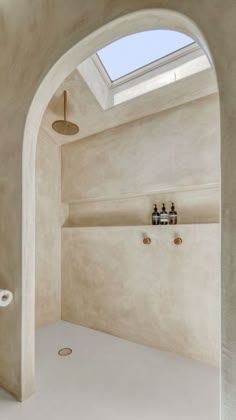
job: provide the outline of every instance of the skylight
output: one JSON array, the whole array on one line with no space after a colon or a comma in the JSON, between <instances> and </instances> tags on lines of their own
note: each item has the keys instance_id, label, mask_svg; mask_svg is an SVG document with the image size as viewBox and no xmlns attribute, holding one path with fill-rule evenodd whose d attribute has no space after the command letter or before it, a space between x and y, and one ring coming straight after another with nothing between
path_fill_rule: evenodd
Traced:
<instances>
[{"instance_id":1,"label":"skylight","mask_svg":"<svg viewBox=\"0 0 236 420\"><path fill-rule=\"evenodd\" d=\"M169 30L155 30L149 31L141 32L124 37L108 45L97 52L97 54L111 80L114 81L122 77L172 53L193 43L194 41L186 35L182 33Z\"/></svg>"}]
</instances>

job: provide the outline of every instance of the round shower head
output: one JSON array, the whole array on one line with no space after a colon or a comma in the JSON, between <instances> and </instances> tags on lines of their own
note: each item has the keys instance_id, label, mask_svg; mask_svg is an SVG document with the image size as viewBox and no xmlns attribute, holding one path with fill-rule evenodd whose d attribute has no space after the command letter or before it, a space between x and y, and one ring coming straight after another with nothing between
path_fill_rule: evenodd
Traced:
<instances>
[{"instance_id":1,"label":"round shower head","mask_svg":"<svg viewBox=\"0 0 236 420\"><path fill-rule=\"evenodd\" d=\"M64 120L57 120L53 122L52 127L57 133L64 135L74 135L78 133L79 132L79 128L77 124L74 123L69 121L66 119L67 105L67 93L68 92L64 91Z\"/></svg>"},{"instance_id":2,"label":"round shower head","mask_svg":"<svg viewBox=\"0 0 236 420\"><path fill-rule=\"evenodd\" d=\"M53 122L52 127L57 133L64 135L74 135L78 133L79 132L79 128L76 124L69 121L63 120L57 120Z\"/></svg>"}]
</instances>

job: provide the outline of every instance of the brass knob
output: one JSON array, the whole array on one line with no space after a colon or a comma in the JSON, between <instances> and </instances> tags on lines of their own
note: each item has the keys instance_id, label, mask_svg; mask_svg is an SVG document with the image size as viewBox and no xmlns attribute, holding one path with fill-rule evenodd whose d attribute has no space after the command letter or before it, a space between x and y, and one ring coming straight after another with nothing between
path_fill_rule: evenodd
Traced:
<instances>
[{"instance_id":1,"label":"brass knob","mask_svg":"<svg viewBox=\"0 0 236 420\"><path fill-rule=\"evenodd\" d=\"M143 243L146 244L150 244L151 243L151 239L149 237L145 237L143 240Z\"/></svg>"},{"instance_id":2,"label":"brass knob","mask_svg":"<svg viewBox=\"0 0 236 420\"><path fill-rule=\"evenodd\" d=\"M179 245L181 245L183 241L180 237L174 239L174 244Z\"/></svg>"}]
</instances>

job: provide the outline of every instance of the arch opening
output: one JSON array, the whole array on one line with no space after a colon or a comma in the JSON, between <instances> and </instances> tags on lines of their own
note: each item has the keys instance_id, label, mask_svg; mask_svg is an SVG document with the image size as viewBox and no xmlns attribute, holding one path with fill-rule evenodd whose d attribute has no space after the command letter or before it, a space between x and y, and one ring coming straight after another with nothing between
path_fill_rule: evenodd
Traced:
<instances>
[{"instance_id":1,"label":"arch opening","mask_svg":"<svg viewBox=\"0 0 236 420\"><path fill-rule=\"evenodd\" d=\"M36 149L39 130L42 118L48 103L51 98L61 84L72 71L80 64L106 44L123 36L145 30L162 29L173 29L190 36L203 48L212 64L212 58L210 55L206 42L197 27L187 18L176 13L165 10L149 10L137 12L116 20L108 24L78 43L59 60L47 75L41 84L32 102L27 119L25 130L23 148L23 163L22 167L23 173L23 195L22 226L23 242L22 247L23 251L22 260L22 290L30 290L29 296L33 296L31 292L35 289L35 177L35 169ZM22 366L29 366L23 373L28 379L29 388L33 389L34 375L34 327L33 322L29 330L29 324L23 322L23 328L22 357L23 361ZM22 299L26 300L23 304L24 311L22 315L29 317L29 311L31 314L31 319L34 320L35 307L31 302L27 301L27 295ZM30 359L31 365L27 354L27 360L24 361L25 347L27 342L27 349L32 348L32 353Z\"/></svg>"}]
</instances>

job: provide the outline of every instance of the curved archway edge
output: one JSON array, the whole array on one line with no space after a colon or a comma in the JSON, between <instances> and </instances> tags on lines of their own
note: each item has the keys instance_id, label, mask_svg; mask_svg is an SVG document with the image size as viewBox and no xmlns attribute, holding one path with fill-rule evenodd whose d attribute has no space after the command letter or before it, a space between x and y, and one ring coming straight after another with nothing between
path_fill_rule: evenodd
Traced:
<instances>
[{"instance_id":1,"label":"curved archway edge","mask_svg":"<svg viewBox=\"0 0 236 420\"><path fill-rule=\"evenodd\" d=\"M42 118L47 105L52 96L63 81L78 65L97 50L108 43L125 35L144 30L159 29L173 29L188 34L200 44L207 54L210 60L213 61L205 38L197 26L188 17L173 11L161 9L150 9L143 11L137 11L116 19L103 26L80 41L62 56L45 77L33 98L27 117L24 134L22 158L22 315L21 359L22 391L22 399L27 398L34 390L34 309L35 273L35 158L38 133Z\"/></svg>"}]
</instances>

